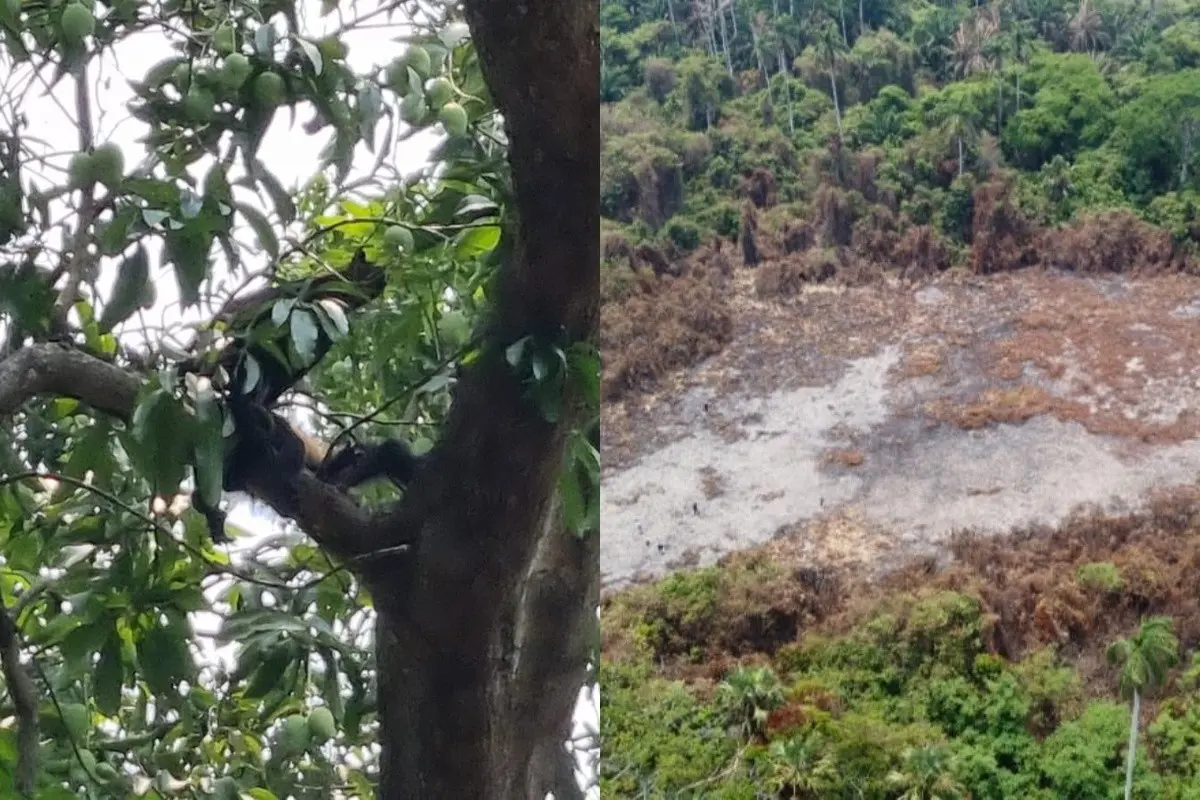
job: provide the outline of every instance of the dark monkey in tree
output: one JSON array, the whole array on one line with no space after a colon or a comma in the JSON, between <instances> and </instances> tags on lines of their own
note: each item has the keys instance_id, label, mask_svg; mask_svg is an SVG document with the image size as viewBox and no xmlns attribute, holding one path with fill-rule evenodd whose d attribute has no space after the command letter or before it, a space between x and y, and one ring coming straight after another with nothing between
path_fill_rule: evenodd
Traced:
<instances>
[{"instance_id":1,"label":"dark monkey in tree","mask_svg":"<svg viewBox=\"0 0 1200 800\"><path fill-rule=\"evenodd\" d=\"M234 434L225 441L222 465L222 489L227 492L245 491L249 476L266 477L286 488L305 469L343 491L383 476L402 489L410 482L421 460L400 440L387 440L370 445L350 444L332 453L327 443L298 429L273 409L279 398L296 384L327 354L334 341L321 324L316 327L316 339L309 354L298 355L286 329L272 320L272 310L279 300L321 304L328 314L333 303L340 312L355 310L381 295L385 284L385 270L367 261L361 248L344 271L305 280L281 283L228 302L214 320L232 325L234 337L212 358L197 358L185 363L180 371L212 376L222 371L229 379L222 398L234 425ZM206 497L198 482L192 504L206 518L213 541L225 542L225 514L218 508L219 498Z\"/></svg>"}]
</instances>

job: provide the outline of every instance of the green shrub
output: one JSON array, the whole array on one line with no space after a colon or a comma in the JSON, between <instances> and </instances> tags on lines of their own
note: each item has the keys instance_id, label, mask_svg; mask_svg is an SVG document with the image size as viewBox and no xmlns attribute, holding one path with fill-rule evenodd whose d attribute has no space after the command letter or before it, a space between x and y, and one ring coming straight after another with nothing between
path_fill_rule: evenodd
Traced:
<instances>
[{"instance_id":1,"label":"green shrub","mask_svg":"<svg viewBox=\"0 0 1200 800\"><path fill-rule=\"evenodd\" d=\"M689 220L675 217L667 222L665 229L665 234L676 246L685 251L690 251L699 246L701 239L701 233L699 227Z\"/></svg>"},{"instance_id":2,"label":"green shrub","mask_svg":"<svg viewBox=\"0 0 1200 800\"><path fill-rule=\"evenodd\" d=\"M1119 570L1112 562L1094 562L1081 565L1076 569L1076 581L1082 588L1107 593L1117 593L1123 588L1123 580Z\"/></svg>"}]
</instances>

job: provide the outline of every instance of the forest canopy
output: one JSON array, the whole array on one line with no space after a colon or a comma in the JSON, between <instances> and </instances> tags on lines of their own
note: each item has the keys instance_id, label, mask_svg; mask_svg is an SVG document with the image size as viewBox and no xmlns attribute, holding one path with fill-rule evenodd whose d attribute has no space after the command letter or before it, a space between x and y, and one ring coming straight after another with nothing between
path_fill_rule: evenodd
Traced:
<instances>
[{"instance_id":1,"label":"forest canopy","mask_svg":"<svg viewBox=\"0 0 1200 800\"><path fill-rule=\"evenodd\" d=\"M792 294L804 283L833 279L854 283L885 273L912 276L959 266L981 273L1043 265L1079 271L1192 270L1200 228L1200 5L1184 2L1146 4L1105 0L933 4L921 0L660 2L601 4L604 299L627 304L607 325L606 397L647 384L671 364L632 352L619 320L638 315L638 297L650 293L677 312L674 337L655 349L673 353L670 363L689 363L721 347L728 333L719 299L702 320L683 311L718 286L728 258L767 266L755 280L763 296ZM638 271L673 274L688 285L634 287Z\"/></svg>"}]
</instances>

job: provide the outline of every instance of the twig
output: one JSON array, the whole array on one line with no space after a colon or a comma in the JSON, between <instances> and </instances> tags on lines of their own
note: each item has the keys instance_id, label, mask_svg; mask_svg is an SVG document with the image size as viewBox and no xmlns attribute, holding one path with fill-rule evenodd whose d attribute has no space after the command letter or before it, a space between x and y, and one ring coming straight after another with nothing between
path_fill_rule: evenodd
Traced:
<instances>
[{"instance_id":1,"label":"twig","mask_svg":"<svg viewBox=\"0 0 1200 800\"><path fill-rule=\"evenodd\" d=\"M16 787L24 797L32 798L35 790L39 738L37 712L37 694L33 683L20 660L19 632L0 595L0 660L9 694L13 703L17 723L18 754L16 776Z\"/></svg>"}]
</instances>

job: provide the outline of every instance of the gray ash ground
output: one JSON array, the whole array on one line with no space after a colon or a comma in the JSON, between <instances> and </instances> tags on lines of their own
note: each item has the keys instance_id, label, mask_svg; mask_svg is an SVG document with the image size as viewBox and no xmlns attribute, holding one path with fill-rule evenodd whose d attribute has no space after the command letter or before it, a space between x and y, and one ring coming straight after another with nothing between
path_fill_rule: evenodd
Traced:
<instances>
[{"instance_id":1,"label":"gray ash ground","mask_svg":"<svg viewBox=\"0 0 1200 800\"><path fill-rule=\"evenodd\" d=\"M998 533L1020 525L1058 522L1082 505L1117 511L1137 508L1151 489L1194 483L1200 471L1200 441L1193 426L1177 424L1200 399L1200 322L1190 310L1200 306L1200 279L1097 280L1049 273L1021 273L989 279L950 277L919 287L892 285L817 293L786 305L743 299L738 333L726 351L673 380L655 395L629 398L605 412L605 473L602 479L602 581L609 589L774 541L816 564L886 565L915 555L938 554L956 528ZM968 403L988 389L1008 390L1034 388L1071 405L1072 413L1037 408L1013 421L990 421L972 429L930 411L938 403ZM1137 426L1140 416L1171 427L1171 436L1153 436ZM1046 354L1030 349L1045 328ZM1137 349L1150 333L1155 344Z\"/></svg>"}]
</instances>

